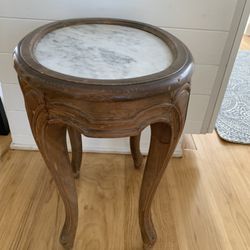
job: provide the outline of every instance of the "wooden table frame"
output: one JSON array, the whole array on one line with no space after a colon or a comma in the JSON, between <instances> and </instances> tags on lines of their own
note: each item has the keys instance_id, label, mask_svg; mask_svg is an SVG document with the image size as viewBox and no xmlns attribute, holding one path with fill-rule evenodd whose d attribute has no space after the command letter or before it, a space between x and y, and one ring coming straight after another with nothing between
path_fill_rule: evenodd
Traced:
<instances>
[{"instance_id":1,"label":"wooden table frame","mask_svg":"<svg viewBox=\"0 0 250 250\"><path fill-rule=\"evenodd\" d=\"M19 44L14 53L14 61L20 84L24 97L29 120L33 135L40 151L54 179L65 206L66 216L60 239L65 249L72 249L74 242L78 220L78 203L74 177L78 177L80 172L82 149L81 134L91 137L106 138L112 138L129 136L131 149L135 167L139 168L142 162L142 156L139 149L141 131L147 126L151 125L151 137L150 148L145 168L141 187L139 205L139 221L145 250L152 247L156 240L156 234L151 217L151 204L158 185L175 148L184 126L190 93L190 82L193 66L191 54L184 44L167 32L150 25L132 21L116 19L71 19L48 24L27 35ZM158 73L146 76L129 79L113 80L102 80L86 79L65 75L49 70L38 63L33 55L33 49L37 41L47 33L58 28L83 23L101 23L117 25L124 25L140 29L151 33L159 37L169 46L173 54L174 60L170 67ZM66 142L66 132L68 130L72 147L72 159L70 163Z\"/></svg>"}]
</instances>

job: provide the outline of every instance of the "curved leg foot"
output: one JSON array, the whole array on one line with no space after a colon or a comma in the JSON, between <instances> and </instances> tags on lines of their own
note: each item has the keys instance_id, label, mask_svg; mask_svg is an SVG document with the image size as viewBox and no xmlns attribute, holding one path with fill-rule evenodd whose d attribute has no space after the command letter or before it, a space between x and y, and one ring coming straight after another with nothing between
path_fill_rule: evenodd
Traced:
<instances>
[{"instance_id":1,"label":"curved leg foot","mask_svg":"<svg viewBox=\"0 0 250 250\"><path fill-rule=\"evenodd\" d=\"M148 158L146 164L143 177L140 195L139 206L139 220L143 242L144 244L144 249L148 249L152 247L155 243L157 238L156 232L153 225L151 215L151 204L156 190L165 170L177 143L178 135L173 135L173 131L170 125L163 123L156 123L151 125L151 140Z\"/></svg>"},{"instance_id":2,"label":"curved leg foot","mask_svg":"<svg viewBox=\"0 0 250 250\"><path fill-rule=\"evenodd\" d=\"M78 219L78 204L74 178L72 172L68 153L66 143L66 127L60 125L52 124L44 124L40 129L41 132L37 135L36 139L38 143L39 148L48 167L55 181L60 194L62 199L64 203L65 211L66 216L64 225L61 233L60 240L65 249L71 249L73 246L77 227Z\"/></svg>"},{"instance_id":3,"label":"curved leg foot","mask_svg":"<svg viewBox=\"0 0 250 250\"><path fill-rule=\"evenodd\" d=\"M130 139L130 148L132 156L134 161L134 165L137 170L141 165L143 160L143 157L140 151L140 142L141 132L139 135L135 136L131 136Z\"/></svg>"},{"instance_id":4,"label":"curved leg foot","mask_svg":"<svg viewBox=\"0 0 250 250\"><path fill-rule=\"evenodd\" d=\"M72 157L71 164L73 172L73 174L75 178L79 178L80 174L80 170L82 159L82 144L81 135L78 131L73 128L68 128L68 131L70 139L72 150Z\"/></svg>"}]
</instances>

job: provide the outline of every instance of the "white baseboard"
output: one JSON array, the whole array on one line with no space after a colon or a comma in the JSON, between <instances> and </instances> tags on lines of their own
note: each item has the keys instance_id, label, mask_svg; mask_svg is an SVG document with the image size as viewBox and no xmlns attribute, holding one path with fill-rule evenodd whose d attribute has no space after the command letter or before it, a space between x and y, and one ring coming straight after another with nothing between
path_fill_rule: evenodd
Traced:
<instances>
[{"instance_id":1,"label":"white baseboard","mask_svg":"<svg viewBox=\"0 0 250 250\"><path fill-rule=\"evenodd\" d=\"M101 153L105 153L126 154L130 154L130 151L128 143L125 147L124 145L119 147L115 146L107 146L107 143L104 142L103 145L99 145L95 142L91 144L90 143L86 144L84 141L84 148L83 152ZM21 144L13 142L12 142L10 146L11 149L18 150L28 150L33 151L31 150L37 151L38 149L36 145L34 144ZM183 139L181 138L174 152L173 157L179 158L183 156L182 143ZM141 146L141 150L143 155L147 155L148 153L148 145L142 144ZM69 143L68 146L70 152L71 148Z\"/></svg>"}]
</instances>

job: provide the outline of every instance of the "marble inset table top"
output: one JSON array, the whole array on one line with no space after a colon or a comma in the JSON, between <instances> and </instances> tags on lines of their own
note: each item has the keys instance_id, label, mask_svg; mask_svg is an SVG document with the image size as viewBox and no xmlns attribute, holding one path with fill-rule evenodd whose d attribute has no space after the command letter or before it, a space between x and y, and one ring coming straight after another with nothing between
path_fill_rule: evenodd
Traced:
<instances>
[{"instance_id":1,"label":"marble inset table top","mask_svg":"<svg viewBox=\"0 0 250 250\"><path fill-rule=\"evenodd\" d=\"M124 79L138 77L148 75L159 72L169 67L172 63L173 59L172 54L166 43L156 36L148 32L138 29L125 26L102 24L83 24L81 25L75 25L58 29L46 34L36 45L34 49L34 54L36 59L41 65L54 71L68 75L84 78L97 79Z\"/></svg>"}]
</instances>

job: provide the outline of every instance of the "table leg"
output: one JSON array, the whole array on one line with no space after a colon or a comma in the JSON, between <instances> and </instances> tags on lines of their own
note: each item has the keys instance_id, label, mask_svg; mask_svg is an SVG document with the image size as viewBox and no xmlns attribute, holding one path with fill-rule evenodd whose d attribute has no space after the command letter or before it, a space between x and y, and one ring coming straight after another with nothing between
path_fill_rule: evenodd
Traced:
<instances>
[{"instance_id":1,"label":"table leg","mask_svg":"<svg viewBox=\"0 0 250 250\"><path fill-rule=\"evenodd\" d=\"M132 156L134 161L134 165L137 170L141 165L143 160L143 157L140 150L140 141L141 133L135 136L131 136L130 139L130 147Z\"/></svg>"},{"instance_id":2,"label":"table leg","mask_svg":"<svg viewBox=\"0 0 250 250\"><path fill-rule=\"evenodd\" d=\"M144 249L148 249L152 247L156 241L157 236L152 222L151 213L151 204L156 190L165 170L173 152L177 143L178 135L174 135L174 133L169 125L165 123L156 123L151 125L151 140L149 152L144 172L141 189L140 195L139 206L139 219L144 246Z\"/></svg>"},{"instance_id":3,"label":"table leg","mask_svg":"<svg viewBox=\"0 0 250 250\"><path fill-rule=\"evenodd\" d=\"M82 142L81 135L76 129L72 128L69 127L68 130L69 135L71 144L72 152L72 157L71 164L73 172L73 174L75 178L79 178L80 174L80 170L82 159Z\"/></svg>"},{"instance_id":4,"label":"table leg","mask_svg":"<svg viewBox=\"0 0 250 250\"><path fill-rule=\"evenodd\" d=\"M62 123L52 123L50 119L48 111L46 107L45 99L43 93L31 88L28 83L19 77L19 81L24 95L26 108L29 120L33 135L36 141L37 145L54 180L64 204L66 218L65 219L64 225L61 233L60 240L65 249L72 249L73 247L78 221L78 203L75 182L72 171L66 143L66 126Z\"/></svg>"},{"instance_id":5,"label":"table leg","mask_svg":"<svg viewBox=\"0 0 250 250\"><path fill-rule=\"evenodd\" d=\"M39 125L39 131L36 135L36 140L38 143L40 151L49 169L56 184L62 199L64 203L65 211L66 216L64 225L61 233L60 240L65 249L72 249L73 247L76 232L78 220L78 204L75 183L71 168L70 161L67 149L66 140L66 127L62 125L52 124L46 124L46 122L40 127Z\"/></svg>"}]
</instances>

